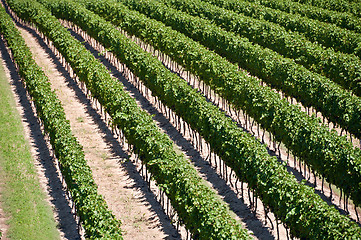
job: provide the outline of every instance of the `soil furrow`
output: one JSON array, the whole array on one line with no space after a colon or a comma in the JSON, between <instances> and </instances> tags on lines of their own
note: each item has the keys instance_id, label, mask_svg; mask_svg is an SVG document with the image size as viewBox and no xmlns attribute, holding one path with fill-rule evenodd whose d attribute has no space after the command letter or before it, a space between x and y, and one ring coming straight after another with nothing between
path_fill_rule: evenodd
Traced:
<instances>
[{"instance_id":1,"label":"soil furrow","mask_svg":"<svg viewBox=\"0 0 361 240\"><path fill-rule=\"evenodd\" d=\"M38 65L42 67L44 71L49 78L53 88L62 102L67 118L70 122L73 133L78 139L81 145L83 145L86 159L93 172L93 176L99 188L99 192L103 195L108 205L118 219L122 221L122 230L124 230L124 239L176 239L178 236L175 230L170 224L159 205L151 194L147 190L147 185L136 172L135 168L131 166L127 155L112 134L101 117L93 107L91 103L82 92L75 82L66 71L56 57L33 30L18 27L31 50Z\"/></svg>"},{"instance_id":2,"label":"soil furrow","mask_svg":"<svg viewBox=\"0 0 361 240\"><path fill-rule=\"evenodd\" d=\"M163 113L160 112L155 103L154 100L147 99L144 95L148 96L151 94L142 94L132 83L125 79L121 72L106 57L107 53L103 55L102 51L98 51L91 45L89 41L73 31L69 29L69 30L79 41L84 42L85 47L92 52L94 56L102 62L111 72L115 76L124 84L126 90L130 92L132 96L136 99L140 107L142 108L152 115L158 126L173 140L180 150L186 154L197 169L203 179L207 181L210 185L225 202L229 205L231 209L243 223L245 227L253 232L256 238L263 239L273 239L272 230L264 225L263 223L264 215L260 209L256 216L254 215L251 209L243 200L248 197L247 192L244 193L244 197L242 197L237 193L235 189L228 185L226 181L221 177L219 172L213 168L201 153L194 147L190 141L190 137L182 135ZM283 236L286 238L286 233L282 231Z\"/></svg>"}]
</instances>

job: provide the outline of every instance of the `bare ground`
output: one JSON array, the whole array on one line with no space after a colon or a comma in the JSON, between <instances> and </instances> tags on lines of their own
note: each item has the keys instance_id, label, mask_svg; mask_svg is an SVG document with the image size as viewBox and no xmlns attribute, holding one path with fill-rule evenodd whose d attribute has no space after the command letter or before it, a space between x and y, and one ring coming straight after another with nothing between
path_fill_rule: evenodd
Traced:
<instances>
[{"instance_id":1,"label":"bare ground","mask_svg":"<svg viewBox=\"0 0 361 240\"><path fill-rule=\"evenodd\" d=\"M234 212L236 218L242 219L244 225L253 232L256 238L265 239L272 239L274 238L267 227L265 227L260 219L254 216L250 209L235 192L234 189L230 189L225 182L217 173L202 157L193 147L172 125L160 112L133 87L122 78L120 72L112 68L112 73L122 81L126 85L126 89L135 97L139 105L148 112L154 114L154 119L164 132L165 131L180 148L183 151L189 156L192 162L196 165L202 176L229 205ZM97 167L101 167L104 169L104 165L111 162L106 160L109 155L105 150L100 166L95 166L95 171ZM86 122L84 116L74 116L75 120L75 125ZM74 89L78 88L73 81L69 78L67 83ZM96 53L92 53L104 61L102 62L111 68L110 64L103 58ZM109 185L111 185L111 180L107 181L105 175L100 177ZM141 239L149 238L146 233L142 233ZM37 36L37 41L43 46L42 40ZM114 186L112 186L108 194L112 194L114 190ZM58 93L64 94L63 90L58 89ZM114 138L110 133L110 142ZM63 68L57 64L56 64L59 69ZM69 119L72 125L74 120ZM102 192L107 200L107 195ZM37 48L34 52L39 51L38 46ZM62 69L63 75L67 75ZM172 234L172 238L176 236L176 234ZM89 141L92 137L84 140ZM52 55L48 50L48 55ZM54 57L52 61L57 61ZM109 165L105 168L111 168ZM110 155L114 160L114 156ZM124 221L122 217L118 217ZM78 95L78 90L75 91ZM42 46L46 49L48 47ZM68 103L62 102L66 105ZM49 66L47 63L45 66ZM117 161L122 161L118 159ZM112 206L110 207L114 210ZM69 117L67 112L68 119Z\"/></svg>"},{"instance_id":2,"label":"bare ground","mask_svg":"<svg viewBox=\"0 0 361 240\"><path fill-rule=\"evenodd\" d=\"M84 148L85 155L89 165L92 169L94 178L98 186L99 191L104 197L115 216L123 222L124 239L177 239L179 236L156 201L154 196L147 190L147 185L141 178L134 167L131 162L127 161L128 157L107 127L105 123L90 102L76 84L70 77L57 59L50 51L39 37L32 30L24 28L19 28L27 44L30 48L38 65L41 66L49 78L51 83L63 105L67 117L70 121L72 131Z\"/></svg>"},{"instance_id":3,"label":"bare ground","mask_svg":"<svg viewBox=\"0 0 361 240\"><path fill-rule=\"evenodd\" d=\"M150 101L145 97L129 82L123 77L121 72L106 59L103 54L101 54L90 45L89 41L85 41L81 36L70 30L70 31L79 41L84 42L85 46L110 70L112 74L120 80L124 85L126 90L129 91L143 109L154 116L153 118L158 125L176 144L179 148L191 161L194 164L201 176L217 193L230 207L235 214L235 218L238 218L246 228L253 232L255 238L262 239L273 239L276 233L268 227L264 226L262 219L266 218L263 211L259 210L256 217L249 207L244 201L244 199L249 197L246 192L243 197L236 193L236 190L228 185L226 181L220 176L218 171L213 168L209 163L191 143L189 137L186 137L180 133L168 119L155 106L154 102ZM280 238L286 238L286 231L280 231Z\"/></svg>"}]
</instances>

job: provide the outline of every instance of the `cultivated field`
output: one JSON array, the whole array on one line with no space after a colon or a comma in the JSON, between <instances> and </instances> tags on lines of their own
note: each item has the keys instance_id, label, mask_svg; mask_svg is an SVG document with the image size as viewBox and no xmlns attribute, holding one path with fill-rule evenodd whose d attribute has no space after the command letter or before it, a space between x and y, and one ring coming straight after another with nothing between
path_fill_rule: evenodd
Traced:
<instances>
[{"instance_id":1,"label":"cultivated field","mask_svg":"<svg viewBox=\"0 0 361 240\"><path fill-rule=\"evenodd\" d=\"M360 0L135 0L2 0L0 8L1 89L0 102L0 239L337 239L361 239L361 4Z\"/></svg>"}]
</instances>

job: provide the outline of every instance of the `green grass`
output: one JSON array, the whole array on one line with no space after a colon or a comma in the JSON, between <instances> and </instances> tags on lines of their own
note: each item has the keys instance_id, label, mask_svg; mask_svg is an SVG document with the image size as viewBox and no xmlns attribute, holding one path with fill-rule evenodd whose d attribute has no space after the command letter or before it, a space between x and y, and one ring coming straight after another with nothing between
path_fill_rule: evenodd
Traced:
<instances>
[{"instance_id":1,"label":"green grass","mask_svg":"<svg viewBox=\"0 0 361 240\"><path fill-rule=\"evenodd\" d=\"M29 143L24 139L24 131L19 113L16 109L15 101L14 99L2 65L0 63L0 168L1 196L1 205L9 219L8 223L9 227L7 234L7 238L17 240L23 239L25 240L56 239L60 238L50 205L45 200L45 193L41 190L33 159L31 155Z\"/></svg>"}]
</instances>

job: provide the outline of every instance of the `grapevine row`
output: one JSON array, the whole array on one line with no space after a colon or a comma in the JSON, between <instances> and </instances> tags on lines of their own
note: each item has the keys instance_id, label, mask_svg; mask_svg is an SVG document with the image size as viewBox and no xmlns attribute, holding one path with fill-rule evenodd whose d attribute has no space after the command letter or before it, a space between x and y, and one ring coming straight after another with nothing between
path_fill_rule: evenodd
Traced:
<instances>
[{"instance_id":1,"label":"grapevine row","mask_svg":"<svg viewBox=\"0 0 361 240\"><path fill-rule=\"evenodd\" d=\"M256 79L248 77L235 66L193 41L154 20L147 18L128 9L123 5L107 1L101 2L90 0L86 0L88 8L112 20L131 34L136 35L171 57L175 61L193 73L198 75L222 96L235 106L244 110L267 130L275 135L278 141L282 141L294 154L302 159L320 174L326 177L329 181L342 189L355 200L356 205L360 203L359 189L358 185L361 181L361 173L357 166L361 160L361 151L353 149L352 145L343 138L330 131L325 127L320 125L317 119L308 116L297 108L280 99L279 95L267 88L261 87ZM349 177L345 178L346 172L350 172Z\"/></svg>"},{"instance_id":2,"label":"grapevine row","mask_svg":"<svg viewBox=\"0 0 361 240\"><path fill-rule=\"evenodd\" d=\"M158 1L152 0L119 0L131 8L145 14L149 17L154 18L165 23L174 29L181 32L215 51L222 56L226 56L228 60L235 62L246 68L267 82L272 86L282 90L286 95L294 97L306 107L313 107L331 122L339 124L343 128L359 138L361 137L361 99L353 95L325 77L311 72L305 68L295 63L290 59L283 57L271 50L265 49L248 41L248 39L238 37L233 33L224 30L206 20L191 16L168 7Z\"/></svg>"},{"instance_id":3,"label":"grapevine row","mask_svg":"<svg viewBox=\"0 0 361 240\"><path fill-rule=\"evenodd\" d=\"M167 195L171 201L172 205L187 227L193 234L193 238L206 239L248 239L249 237L246 230L232 218L225 203L219 200L210 188L206 187L194 168L183 155L176 153L172 142L166 134L160 132L158 128L149 115L138 107L134 99L130 97L128 93L124 92L123 87L117 80L112 78L105 67L100 62L96 61L93 55L86 50L84 46L70 35L53 16L40 5L30 1L8 0L12 8L19 16L36 24L40 30L52 41L65 58L69 62L81 81L84 81L94 97L100 102L112 118L113 122L122 130L129 143L133 145L136 153L144 161L156 182ZM115 34L114 30L105 34Z\"/></svg>"},{"instance_id":4,"label":"grapevine row","mask_svg":"<svg viewBox=\"0 0 361 240\"><path fill-rule=\"evenodd\" d=\"M277 216L291 228L291 232L297 236L310 238L344 236L357 234L361 231L358 226L340 214L332 207L323 202L320 197L313 192L312 188L298 183L293 175L289 174L285 168L279 164L276 158L270 157L264 146L248 134L240 130L235 123L228 118L213 105L209 103L198 93L176 75L167 70L160 62L146 53L137 45L123 35L113 26L73 2L67 1L59 1L55 2L41 1L48 5L56 16L72 21L109 49L137 75L152 92L152 94L157 96L175 112L203 136L210 145L212 150L216 152L236 173L240 180L248 182L248 186L254 189L259 197L265 202ZM348 228L337 229L328 225L335 221L349 224ZM307 219L306 223L301 219ZM310 228L315 230L309 232ZM329 231L330 227L334 230Z\"/></svg>"},{"instance_id":5,"label":"grapevine row","mask_svg":"<svg viewBox=\"0 0 361 240\"><path fill-rule=\"evenodd\" d=\"M262 19L279 24L289 30L299 32L306 36L311 41L320 43L326 47L331 47L338 51L351 54L354 54L360 58L361 56L361 34L338 27L336 25L325 23L302 16L298 14L291 14L270 8L258 5L259 4L247 2L243 0L201 0L216 5L220 7L234 11L238 13L242 13L253 18Z\"/></svg>"},{"instance_id":6,"label":"grapevine row","mask_svg":"<svg viewBox=\"0 0 361 240\"><path fill-rule=\"evenodd\" d=\"M228 60L235 62L246 68L256 75L262 78L272 86L282 90L286 95L294 97L306 107L313 107L331 122L336 123L360 139L361 136L361 99L354 96L323 76L313 73L289 59L283 57L269 49L263 49L258 45L253 44L246 39L238 37L233 33L227 32L219 27L209 23L209 21L188 15L168 7L158 1L150 0L137 1L135 0L119 0L125 3L129 7L165 23L174 29L183 33L213 50L222 56L226 56Z\"/></svg>"},{"instance_id":7,"label":"grapevine row","mask_svg":"<svg viewBox=\"0 0 361 240\"><path fill-rule=\"evenodd\" d=\"M294 2L286 0L248 0L246 1L257 3L273 9L278 9L285 12L292 13L297 13L303 16L324 22L331 23L336 25L340 27L355 31L356 32L361 33L361 21L358 17L354 16L350 13L331 10L323 9L318 6L317 7L299 3L300 2Z\"/></svg>"},{"instance_id":8,"label":"grapevine row","mask_svg":"<svg viewBox=\"0 0 361 240\"><path fill-rule=\"evenodd\" d=\"M199 0L188 1L176 0L163 1L165 4L194 16L196 16L210 20L219 26L227 30L241 35L262 46L276 51L286 57L294 59L295 62L304 66L314 72L324 75L340 85L344 88L352 90L356 95L361 96L361 60L355 56L335 51L329 48L325 49L320 45L309 41L303 36L295 32L291 32L274 23L263 20L259 20L226 10L208 3L203 2Z\"/></svg>"},{"instance_id":9,"label":"grapevine row","mask_svg":"<svg viewBox=\"0 0 361 240\"><path fill-rule=\"evenodd\" d=\"M356 0L355 1L349 0L291 0L294 2L298 2L304 4L320 7L322 8L340 12L348 12L360 18L361 16L361 9L360 2Z\"/></svg>"},{"instance_id":10,"label":"grapevine row","mask_svg":"<svg viewBox=\"0 0 361 240\"><path fill-rule=\"evenodd\" d=\"M37 113L42 122L45 131L49 134L51 144L60 163L60 168L67 184L67 186L76 205L77 214L79 215L87 235L95 239L105 238L122 239L122 234L120 228L121 224L110 211L102 196L98 194L96 185L92 176L92 172L85 159L82 147L72 133L60 101L52 90L48 79L42 70L34 61L31 53L9 15L6 12L4 8L0 5L0 32L4 37L11 52L18 69L20 75L24 80L26 84L26 89L34 102Z\"/></svg>"}]
</instances>

